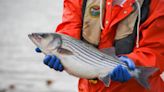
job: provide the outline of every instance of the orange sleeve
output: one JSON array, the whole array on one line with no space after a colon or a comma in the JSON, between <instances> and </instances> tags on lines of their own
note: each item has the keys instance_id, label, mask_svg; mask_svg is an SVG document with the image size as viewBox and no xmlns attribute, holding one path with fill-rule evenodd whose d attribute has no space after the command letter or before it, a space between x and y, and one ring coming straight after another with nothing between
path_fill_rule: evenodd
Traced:
<instances>
[{"instance_id":1,"label":"orange sleeve","mask_svg":"<svg viewBox=\"0 0 164 92\"><path fill-rule=\"evenodd\" d=\"M81 34L82 20L82 0L64 0L64 8L63 12L62 23L58 25L58 26L56 30L56 32L60 32L61 33L66 34L75 38L80 39Z\"/></svg>"},{"instance_id":2,"label":"orange sleeve","mask_svg":"<svg viewBox=\"0 0 164 92\"><path fill-rule=\"evenodd\" d=\"M159 68L161 72L164 71L164 16L162 16L157 18L148 26L148 27L143 30L139 31L141 32L140 44L139 42L140 46L139 48L135 48L133 52L127 55L127 56L133 60L134 60L135 64L138 65L142 66L155 67Z\"/></svg>"}]
</instances>

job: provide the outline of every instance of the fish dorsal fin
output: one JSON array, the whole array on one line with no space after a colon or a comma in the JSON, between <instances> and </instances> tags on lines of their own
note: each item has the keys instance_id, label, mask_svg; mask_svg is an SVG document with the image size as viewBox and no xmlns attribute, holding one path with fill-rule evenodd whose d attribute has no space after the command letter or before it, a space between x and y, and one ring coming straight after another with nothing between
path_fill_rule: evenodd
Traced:
<instances>
[{"instance_id":1,"label":"fish dorsal fin","mask_svg":"<svg viewBox=\"0 0 164 92\"><path fill-rule=\"evenodd\" d=\"M116 52L114 47L110 47L112 48L108 48L100 49L100 51L110 56L114 57L114 58L119 60L117 56L116 57Z\"/></svg>"},{"instance_id":2,"label":"fish dorsal fin","mask_svg":"<svg viewBox=\"0 0 164 92\"><path fill-rule=\"evenodd\" d=\"M100 49L100 51L104 53L112 56L115 55L115 48L113 47L109 48Z\"/></svg>"}]
</instances>

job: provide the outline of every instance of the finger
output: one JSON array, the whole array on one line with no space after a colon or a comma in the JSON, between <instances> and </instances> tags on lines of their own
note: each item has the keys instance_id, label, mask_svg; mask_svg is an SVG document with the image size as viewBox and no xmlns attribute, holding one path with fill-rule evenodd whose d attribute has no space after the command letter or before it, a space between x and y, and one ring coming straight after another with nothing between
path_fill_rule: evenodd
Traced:
<instances>
[{"instance_id":1,"label":"finger","mask_svg":"<svg viewBox=\"0 0 164 92\"><path fill-rule=\"evenodd\" d=\"M118 67L117 67L114 72L114 76L115 74L114 79L116 81L118 81Z\"/></svg>"},{"instance_id":2,"label":"finger","mask_svg":"<svg viewBox=\"0 0 164 92\"><path fill-rule=\"evenodd\" d=\"M130 70L134 70L135 69L135 65L133 61L126 56L123 56L119 57L120 60L121 61L127 64L127 65Z\"/></svg>"},{"instance_id":3,"label":"finger","mask_svg":"<svg viewBox=\"0 0 164 92\"><path fill-rule=\"evenodd\" d=\"M56 56L51 56L51 60L50 58L48 65L50 68L53 68L54 63L55 65L56 60Z\"/></svg>"},{"instance_id":4,"label":"finger","mask_svg":"<svg viewBox=\"0 0 164 92\"><path fill-rule=\"evenodd\" d=\"M135 70L135 65L133 61L129 59L127 60L127 64L130 70Z\"/></svg>"},{"instance_id":5,"label":"finger","mask_svg":"<svg viewBox=\"0 0 164 92\"><path fill-rule=\"evenodd\" d=\"M122 82L126 82L128 80L127 77L128 76L126 71L128 71L124 68L122 68Z\"/></svg>"},{"instance_id":6,"label":"finger","mask_svg":"<svg viewBox=\"0 0 164 92\"><path fill-rule=\"evenodd\" d=\"M44 64L48 65L49 61L50 61L51 57L50 55L46 55L43 61L44 61Z\"/></svg>"},{"instance_id":7,"label":"finger","mask_svg":"<svg viewBox=\"0 0 164 92\"><path fill-rule=\"evenodd\" d=\"M122 82L128 81L127 80L127 76L128 76L126 72L126 69L124 68L122 68Z\"/></svg>"},{"instance_id":8,"label":"finger","mask_svg":"<svg viewBox=\"0 0 164 92\"><path fill-rule=\"evenodd\" d=\"M58 71L59 63L60 65L60 60L58 59L56 59L55 64L54 62L53 68Z\"/></svg>"},{"instance_id":9,"label":"finger","mask_svg":"<svg viewBox=\"0 0 164 92\"><path fill-rule=\"evenodd\" d=\"M35 48L35 51L39 53L43 52L38 48Z\"/></svg>"},{"instance_id":10,"label":"finger","mask_svg":"<svg viewBox=\"0 0 164 92\"><path fill-rule=\"evenodd\" d=\"M112 80L117 81L117 77L116 79L117 76L116 74L117 72L117 66L112 72L111 76Z\"/></svg>"},{"instance_id":11,"label":"finger","mask_svg":"<svg viewBox=\"0 0 164 92\"><path fill-rule=\"evenodd\" d=\"M60 72L64 70L63 65L62 67L62 63L61 65L60 63L58 68Z\"/></svg>"},{"instance_id":12,"label":"finger","mask_svg":"<svg viewBox=\"0 0 164 92\"><path fill-rule=\"evenodd\" d=\"M128 69L123 68L124 70L124 75L125 81L128 81L131 77L131 76L127 70Z\"/></svg>"},{"instance_id":13,"label":"finger","mask_svg":"<svg viewBox=\"0 0 164 92\"><path fill-rule=\"evenodd\" d=\"M117 68L118 68L117 71L117 81L121 81L122 83L123 79L123 78L122 74L123 76L122 67L120 64Z\"/></svg>"}]
</instances>

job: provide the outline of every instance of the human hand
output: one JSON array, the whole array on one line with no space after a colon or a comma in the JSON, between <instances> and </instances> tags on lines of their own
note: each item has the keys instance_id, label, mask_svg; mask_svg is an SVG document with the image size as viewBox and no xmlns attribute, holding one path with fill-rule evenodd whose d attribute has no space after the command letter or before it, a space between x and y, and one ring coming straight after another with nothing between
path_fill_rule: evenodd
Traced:
<instances>
[{"instance_id":1,"label":"human hand","mask_svg":"<svg viewBox=\"0 0 164 92\"><path fill-rule=\"evenodd\" d=\"M121 65L119 65L115 68L114 69L111 74L111 79L115 81L124 82L128 81L131 77L131 76L126 68ZM130 70L134 70L135 69L135 65L133 61L127 57L126 56L122 56L118 58L121 60L119 61L121 61L127 64L127 65Z\"/></svg>"},{"instance_id":2,"label":"human hand","mask_svg":"<svg viewBox=\"0 0 164 92\"><path fill-rule=\"evenodd\" d=\"M60 59L58 58L54 55L46 55L43 61L45 62L43 63L49 66L49 67L55 69L56 71L60 71L60 72L64 70L62 69L64 69L62 64L60 63ZM35 51L39 53L43 52L38 48L36 48Z\"/></svg>"}]
</instances>

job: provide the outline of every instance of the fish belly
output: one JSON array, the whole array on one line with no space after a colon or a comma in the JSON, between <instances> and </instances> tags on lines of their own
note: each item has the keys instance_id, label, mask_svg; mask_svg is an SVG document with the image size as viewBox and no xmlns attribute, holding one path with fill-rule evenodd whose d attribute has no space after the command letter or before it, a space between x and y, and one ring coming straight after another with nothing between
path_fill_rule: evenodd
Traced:
<instances>
[{"instance_id":1,"label":"fish belly","mask_svg":"<svg viewBox=\"0 0 164 92\"><path fill-rule=\"evenodd\" d=\"M82 61L77 60L73 59L71 58L73 57L68 56L70 57L62 57L61 60L62 65L63 64L65 71L69 73L71 75L81 78L85 78L90 79L97 78L99 75L99 69Z\"/></svg>"}]
</instances>

